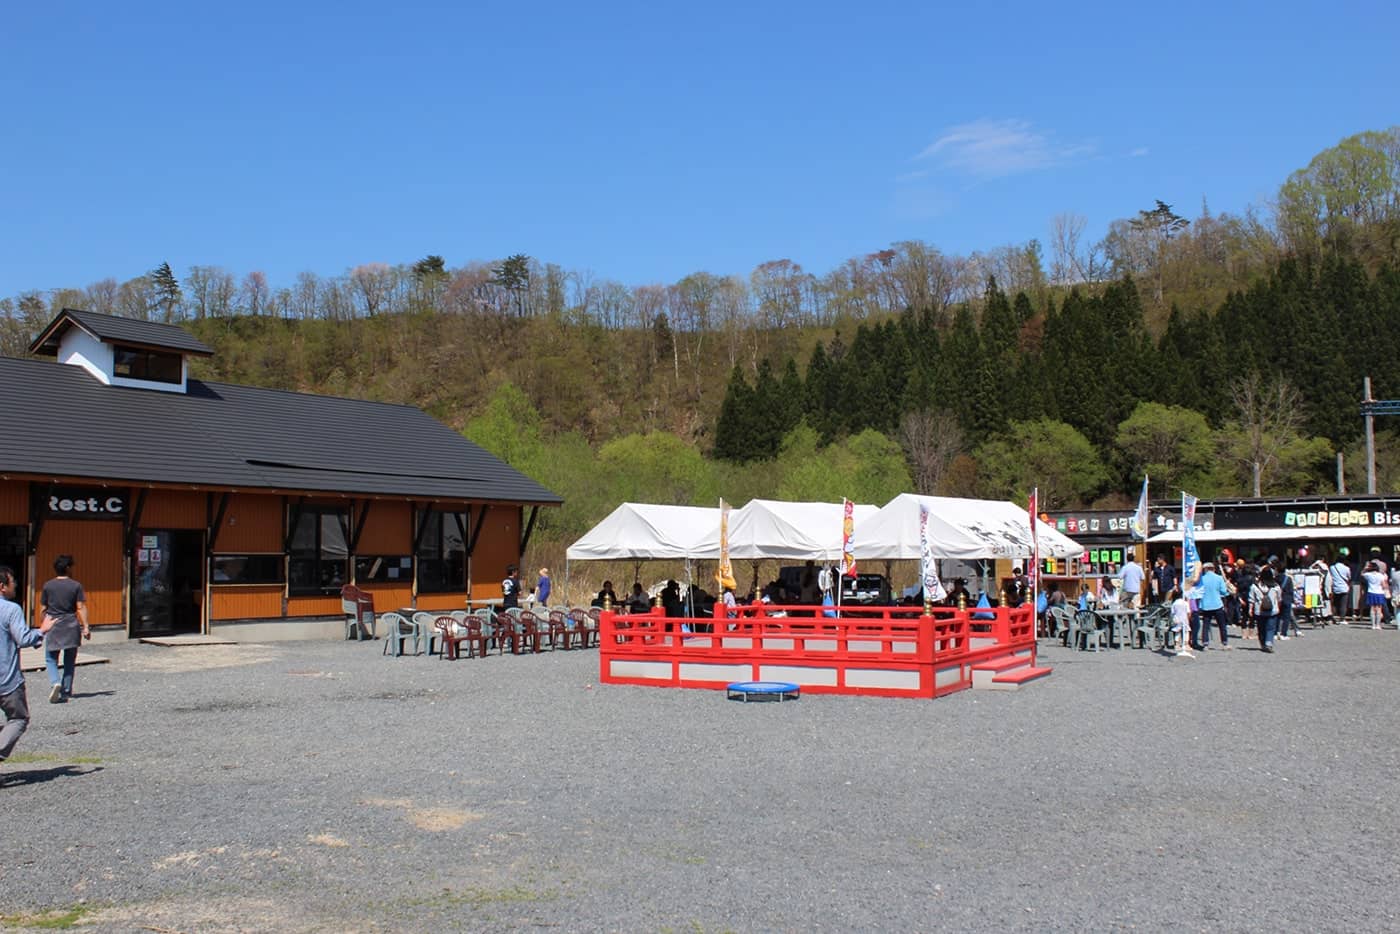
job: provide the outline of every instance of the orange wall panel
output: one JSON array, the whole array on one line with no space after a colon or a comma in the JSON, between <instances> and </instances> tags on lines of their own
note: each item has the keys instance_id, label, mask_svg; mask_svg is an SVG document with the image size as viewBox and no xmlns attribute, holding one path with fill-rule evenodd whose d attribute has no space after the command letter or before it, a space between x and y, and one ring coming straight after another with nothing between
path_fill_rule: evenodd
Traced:
<instances>
[{"instance_id":1,"label":"orange wall panel","mask_svg":"<svg viewBox=\"0 0 1400 934\"><path fill-rule=\"evenodd\" d=\"M388 611L396 611L401 608L409 607L412 602L412 589L410 584L382 584L374 583L361 585L361 589L372 596L376 614Z\"/></svg>"},{"instance_id":2,"label":"orange wall panel","mask_svg":"<svg viewBox=\"0 0 1400 934\"><path fill-rule=\"evenodd\" d=\"M370 501L368 516L358 544L358 553L364 555L409 555L412 551L412 513L408 502ZM354 516L356 522L360 517Z\"/></svg>"},{"instance_id":3,"label":"orange wall panel","mask_svg":"<svg viewBox=\"0 0 1400 934\"><path fill-rule=\"evenodd\" d=\"M154 489L146 492L146 498L139 522L139 529L204 529L206 525L206 494L197 492Z\"/></svg>"},{"instance_id":4,"label":"orange wall panel","mask_svg":"<svg viewBox=\"0 0 1400 934\"><path fill-rule=\"evenodd\" d=\"M501 597L501 582L506 575L506 567L510 564L519 564L520 556L519 542L521 531L521 508L509 506L492 506L488 511L471 559L471 591L474 599Z\"/></svg>"},{"instance_id":5,"label":"orange wall panel","mask_svg":"<svg viewBox=\"0 0 1400 934\"><path fill-rule=\"evenodd\" d=\"M230 498L214 547L215 553L224 554L257 553L281 553L284 548L284 526L282 497L248 494L234 494Z\"/></svg>"},{"instance_id":6,"label":"orange wall panel","mask_svg":"<svg viewBox=\"0 0 1400 934\"><path fill-rule=\"evenodd\" d=\"M11 525L23 525L28 523L29 495L29 488L27 483L19 482L0 482L0 524Z\"/></svg>"},{"instance_id":7,"label":"orange wall panel","mask_svg":"<svg viewBox=\"0 0 1400 934\"><path fill-rule=\"evenodd\" d=\"M242 586L216 587L212 589L211 620L281 618L283 585L244 585Z\"/></svg>"},{"instance_id":8,"label":"orange wall panel","mask_svg":"<svg viewBox=\"0 0 1400 934\"><path fill-rule=\"evenodd\" d=\"M342 614L342 605L339 595L331 597L290 597L288 600L287 617L322 616L337 616Z\"/></svg>"},{"instance_id":9,"label":"orange wall panel","mask_svg":"<svg viewBox=\"0 0 1400 934\"><path fill-rule=\"evenodd\" d=\"M71 576L82 583L86 594L89 622L94 625L120 624L124 621L122 604L124 564L123 523L113 521L89 520L47 520L43 525L37 550L34 586L35 598L31 604L33 616L37 625L40 610L38 597L44 582L53 577L53 561L60 554L68 554L75 558Z\"/></svg>"},{"instance_id":10,"label":"orange wall panel","mask_svg":"<svg viewBox=\"0 0 1400 934\"><path fill-rule=\"evenodd\" d=\"M464 593L452 594L440 594L420 595L417 602L417 609L425 611L439 611L462 610L466 609Z\"/></svg>"}]
</instances>

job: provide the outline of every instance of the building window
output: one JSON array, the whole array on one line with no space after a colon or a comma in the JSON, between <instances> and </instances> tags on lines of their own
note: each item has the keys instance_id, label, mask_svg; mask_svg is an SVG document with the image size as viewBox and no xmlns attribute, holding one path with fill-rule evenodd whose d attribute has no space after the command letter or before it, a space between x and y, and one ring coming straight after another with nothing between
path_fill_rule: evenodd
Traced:
<instances>
[{"instance_id":1,"label":"building window","mask_svg":"<svg viewBox=\"0 0 1400 934\"><path fill-rule=\"evenodd\" d=\"M137 380L179 384L182 376L182 358L179 354L140 349L117 345L113 347L114 355L114 376Z\"/></svg>"},{"instance_id":2,"label":"building window","mask_svg":"<svg viewBox=\"0 0 1400 934\"><path fill-rule=\"evenodd\" d=\"M420 512L420 533L417 554L417 569L418 591L423 593L466 592L466 559L465 536L467 517L465 513L433 511Z\"/></svg>"},{"instance_id":3,"label":"building window","mask_svg":"<svg viewBox=\"0 0 1400 934\"><path fill-rule=\"evenodd\" d=\"M355 582L359 584L380 583L401 583L407 585L412 577L412 558L408 556L363 556L357 555L355 559Z\"/></svg>"},{"instance_id":4,"label":"building window","mask_svg":"<svg viewBox=\"0 0 1400 934\"><path fill-rule=\"evenodd\" d=\"M258 584L262 585L281 584L284 578L285 557L280 554L246 554L242 555L217 555L213 557L212 583L216 585L225 584Z\"/></svg>"},{"instance_id":5,"label":"building window","mask_svg":"<svg viewBox=\"0 0 1400 934\"><path fill-rule=\"evenodd\" d=\"M290 542L288 567L289 593L293 595L337 594L348 579L349 514L346 508L324 506L292 507L293 527Z\"/></svg>"}]
</instances>

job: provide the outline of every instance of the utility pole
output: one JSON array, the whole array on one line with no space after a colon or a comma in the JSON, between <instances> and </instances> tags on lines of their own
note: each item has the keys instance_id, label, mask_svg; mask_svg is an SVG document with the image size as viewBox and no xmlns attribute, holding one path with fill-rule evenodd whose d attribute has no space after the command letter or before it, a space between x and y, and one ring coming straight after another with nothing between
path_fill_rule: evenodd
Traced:
<instances>
[{"instance_id":1,"label":"utility pole","mask_svg":"<svg viewBox=\"0 0 1400 934\"><path fill-rule=\"evenodd\" d=\"M1372 495L1376 494L1374 428L1374 416L1371 405L1374 401L1371 392L1371 377L1365 376L1363 386L1363 408L1365 422L1367 493Z\"/></svg>"},{"instance_id":2,"label":"utility pole","mask_svg":"<svg viewBox=\"0 0 1400 934\"><path fill-rule=\"evenodd\" d=\"M1368 375L1364 378L1363 389L1364 396L1361 406L1361 412L1365 422L1367 490L1368 494L1376 494L1374 423L1374 415L1400 415L1400 400L1376 400L1371 397L1371 380Z\"/></svg>"}]
</instances>

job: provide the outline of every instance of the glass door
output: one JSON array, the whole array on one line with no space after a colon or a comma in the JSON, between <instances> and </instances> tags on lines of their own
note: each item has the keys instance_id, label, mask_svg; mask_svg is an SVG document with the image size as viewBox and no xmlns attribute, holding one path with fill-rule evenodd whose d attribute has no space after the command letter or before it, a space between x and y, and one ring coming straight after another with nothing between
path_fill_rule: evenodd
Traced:
<instances>
[{"instance_id":1,"label":"glass door","mask_svg":"<svg viewBox=\"0 0 1400 934\"><path fill-rule=\"evenodd\" d=\"M133 579L131 589L131 635L135 637L201 632L202 627L201 607L204 585L203 533L199 531L169 530L142 530L137 537L138 546L133 556Z\"/></svg>"}]
</instances>

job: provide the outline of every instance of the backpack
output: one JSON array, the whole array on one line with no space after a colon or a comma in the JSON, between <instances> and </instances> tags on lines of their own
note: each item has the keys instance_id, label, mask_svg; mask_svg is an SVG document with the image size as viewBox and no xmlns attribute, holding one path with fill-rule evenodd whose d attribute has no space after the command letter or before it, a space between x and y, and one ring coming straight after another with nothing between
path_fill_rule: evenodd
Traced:
<instances>
[{"instance_id":1,"label":"backpack","mask_svg":"<svg viewBox=\"0 0 1400 934\"><path fill-rule=\"evenodd\" d=\"M1277 608L1273 592L1274 588L1261 588L1261 596L1258 603L1257 615L1266 616L1270 616L1275 614Z\"/></svg>"}]
</instances>

